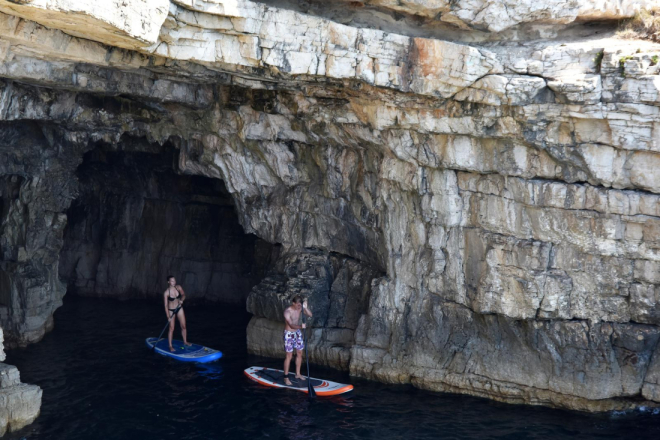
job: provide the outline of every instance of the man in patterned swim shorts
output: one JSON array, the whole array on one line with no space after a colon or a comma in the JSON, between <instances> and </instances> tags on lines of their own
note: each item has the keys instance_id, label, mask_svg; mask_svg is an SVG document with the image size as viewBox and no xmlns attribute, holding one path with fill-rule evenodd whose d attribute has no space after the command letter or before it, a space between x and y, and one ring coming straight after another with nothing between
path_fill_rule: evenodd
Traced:
<instances>
[{"instance_id":1,"label":"man in patterned swim shorts","mask_svg":"<svg viewBox=\"0 0 660 440\"><path fill-rule=\"evenodd\" d=\"M286 385L293 385L288 377L289 373L290 363L293 355L294 347L296 351L296 359L295 363L296 367L296 379L304 379L300 372L302 361L302 351L304 348L303 336L301 330L306 328L305 323L299 324L302 311L307 317L312 317L312 313L307 308L307 301L303 301L301 297L297 295L292 300L292 305L284 311L285 326L284 335L284 346L286 354L284 365L284 381Z\"/></svg>"}]
</instances>

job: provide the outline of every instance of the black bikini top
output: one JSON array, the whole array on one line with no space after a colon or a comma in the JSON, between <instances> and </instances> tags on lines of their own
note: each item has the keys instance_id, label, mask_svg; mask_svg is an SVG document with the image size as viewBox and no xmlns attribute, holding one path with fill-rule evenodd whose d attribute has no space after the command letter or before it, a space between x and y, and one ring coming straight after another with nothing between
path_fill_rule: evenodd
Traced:
<instances>
[{"instance_id":1,"label":"black bikini top","mask_svg":"<svg viewBox=\"0 0 660 440\"><path fill-rule=\"evenodd\" d=\"M169 288L168 291L168 301L174 301L180 298L181 295L180 294L177 288L174 289L177 290L177 296L175 297L171 297L169 294Z\"/></svg>"}]
</instances>

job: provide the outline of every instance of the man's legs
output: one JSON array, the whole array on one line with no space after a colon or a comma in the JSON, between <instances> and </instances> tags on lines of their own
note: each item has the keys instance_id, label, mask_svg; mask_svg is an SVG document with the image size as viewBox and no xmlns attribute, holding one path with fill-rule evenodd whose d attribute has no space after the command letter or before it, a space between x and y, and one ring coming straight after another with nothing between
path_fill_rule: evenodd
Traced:
<instances>
[{"instance_id":1,"label":"man's legs","mask_svg":"<svg viewBox=\"0 0 660 440\"><path fill-rule=\"evenodd\" d=\"M303 354L302 350L296 350L296 359L295 363L296 367L296 376L294 376L298 379L303 379L300 372L301 368Z\"/></svg>"},{"instance_id":2,"label":"man's legs","mask_svg":"<svg viewBox=\"0 0 660 440\"><path fill-rule=\"evenodd\" d=\"M287 385L292 385L288 377L291 359L292 359L293 352L287 352L286 355L284 363L284 383Z\"/></svg>"}]
</instances>

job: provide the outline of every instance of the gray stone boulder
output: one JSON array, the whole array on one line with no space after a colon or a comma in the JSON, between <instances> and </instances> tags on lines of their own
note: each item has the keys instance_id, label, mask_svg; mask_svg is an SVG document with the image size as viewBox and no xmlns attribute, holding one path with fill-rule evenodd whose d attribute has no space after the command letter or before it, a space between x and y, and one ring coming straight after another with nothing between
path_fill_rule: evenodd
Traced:
<instances>
[{"instance_id":1,"label":"gray stone boulder","mask_svg":"<svg viewBox=\"0 0 660 440\"><path fill-rule=\"evenodd\" d=\"M42 390L38 386L21 383L18 369L14 366L0 363L0 436L8 432L16 431L26 426L34 421L38 416L40 412L42 394Z\"/></svg>"}]
</instances>

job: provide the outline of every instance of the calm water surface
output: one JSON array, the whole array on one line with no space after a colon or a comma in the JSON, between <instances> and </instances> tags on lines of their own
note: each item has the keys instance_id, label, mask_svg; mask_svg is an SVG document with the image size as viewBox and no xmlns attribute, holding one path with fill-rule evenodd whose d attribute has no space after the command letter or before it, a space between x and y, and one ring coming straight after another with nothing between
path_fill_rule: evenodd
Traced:
<instances>
[{"instance_id":1,"label":"calm water surface","mask_svg":"<svg viewBox=\"0 0 660 440\"><path fill-rule=\"evenodd\" d=\"M294 391L269 389L252 382L242 374L246 367L256 365L280 368L281 361L247 355L245 331L250 316L241 308L222 306L187 306L186 311L191 341L223 350L225 356L217 362L200 365L183 363L149 352L143 340L149 336L157 336L165 323L161 302L85 299L66 296L64 306L55 314L56 328L41 342L26 349L9 351L6 362L19 366L23 382L37 384L43 388L42 412L35 423L7 437L11 439L339 439L536 439L579 438L583 439L660 438L660 415L649 411L596 415L534 407L508 405L471 397L427 392L404 386L393 386L352 378L344 373L312 366L312 375L355 385L351 394L309 402L305 394Z\"/></svg>"}]
</instances>

